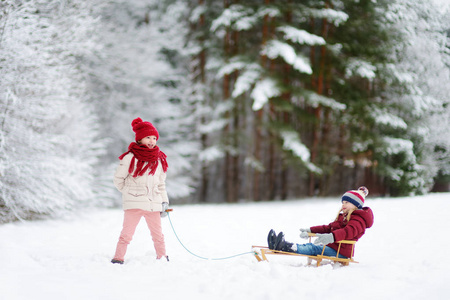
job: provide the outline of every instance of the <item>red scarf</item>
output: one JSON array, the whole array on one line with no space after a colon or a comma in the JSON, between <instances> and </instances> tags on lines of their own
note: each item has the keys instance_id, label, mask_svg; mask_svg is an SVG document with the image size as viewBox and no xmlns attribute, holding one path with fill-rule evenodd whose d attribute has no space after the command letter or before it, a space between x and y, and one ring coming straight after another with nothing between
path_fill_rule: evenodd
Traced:
<instances>
[{"instance_id":1,"label":"red scarf","mask_svg":"<svg viewBox=\"0 0 450 300\"><path fill-rule=\"evenodd\" d=\"M124 156L131 152L134 155L131 161L130 166L128 171L131 175L133 172L135 163L135 159L137 159L136 169L134 172L133 177L142 176L149 168L150 170L149 174L154 175L158 165L158 161L160 160L162 165L163 171L166 172L168 168L167 157L159 148L157 145L153 148L149 148L144 145L140 145L134 142L133 142L128 146L128 151L121 155L118 159L122 160Z\"/></svg>"}]
</instances>

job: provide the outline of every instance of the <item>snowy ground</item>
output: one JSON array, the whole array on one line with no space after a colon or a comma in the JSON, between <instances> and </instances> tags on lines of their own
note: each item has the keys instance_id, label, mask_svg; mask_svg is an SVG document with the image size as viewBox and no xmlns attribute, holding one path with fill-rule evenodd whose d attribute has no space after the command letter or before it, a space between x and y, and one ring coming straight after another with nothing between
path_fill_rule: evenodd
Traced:
<instances>
[{"instance_id":1,"label":"snowy ground","mask_svg":"<svg viewBox=\"0 0 450 300\"><path fill-rule=\"evenodd\" d=\"M141 221L128 251L125 265L114 265L110 263L121 227L122 210L95 211L59 220L14 223L0 226L0 300L31 299L265 299L448 299L450 275L450 238L448 222L450 209L450 193L408 198L386 199L368 197L366 204L374 210L375 224L357 244L355 258L361 263L343 267L323 266L318 268L306 265L306 259L271 257L270 263L258 262L249 254L226 260L202 260L190 254L179 244L167 218L162 220L170 262L156 261L153 247L145 222ZM335 217L340 205L338 199L313 200L227 205L197 205L175 206L170 216L178 236L188 249L200 256L218 258L250 251L252 244L265 245L269 228L285 232L287 241L300 241L298 228L328 223Z\"/></svg>"}]
</instances>

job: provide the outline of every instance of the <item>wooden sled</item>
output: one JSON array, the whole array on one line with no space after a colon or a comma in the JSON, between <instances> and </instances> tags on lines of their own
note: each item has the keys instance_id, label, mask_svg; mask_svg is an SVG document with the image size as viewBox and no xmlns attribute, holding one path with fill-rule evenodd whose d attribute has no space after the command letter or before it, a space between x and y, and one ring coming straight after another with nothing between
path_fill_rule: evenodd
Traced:
<instances>
[{"instance_id":1,"label":"wooden sled","mask_svg":"<svg viewBox=\"0 0 450 300\"><path fill-rule=\"evenodd\" d=\"M323 260L327 260L333 263L339 263L347 267L351 263L359 263L353 259L354 251L354 247L357 241L343 240L337 242L339 245L336 256L327 256L323 255L326 245L324 245L321 255L314 256L302 254L272 250L267 247L263 246L251 246L254 252L255 258L259 261L270 261L267 259L267 255L281 255L300 256L308 258L308 265L311 265L313 259L316 261L316 267L320 266ZM338 258L339 255L341 244L352 244L352 253L350 258ZM313 237L317 234L312 233L308 233L309 237L309 242L311 242L311 237Z\"/></svg>"}]
</instances>

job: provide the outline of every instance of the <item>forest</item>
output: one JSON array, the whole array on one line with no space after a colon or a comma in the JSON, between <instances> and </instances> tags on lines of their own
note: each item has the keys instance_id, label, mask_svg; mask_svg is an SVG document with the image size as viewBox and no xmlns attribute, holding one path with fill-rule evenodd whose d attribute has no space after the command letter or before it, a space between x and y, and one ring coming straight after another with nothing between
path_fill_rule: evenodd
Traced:
<instances>
[{"instance_id":1,"label":"forest","mask_svg":"<svg viewBox=\"0 0 450 300\"><path fill-rule=\"evenodd\" d=\"M80 208L121 206L120 194L113 185L112 178L120 156L134 139L131 122L136 116L153 123L159 131L159 147L168 155L167 189L171 203L231 203L293 199L318 196L335 196L361 185L367 186L373 196L409 196L450 190L450 5L446 1L390 0L192 0L1 0L0 5L0 223L57 216Z\"/></svg>"}]
</instances>

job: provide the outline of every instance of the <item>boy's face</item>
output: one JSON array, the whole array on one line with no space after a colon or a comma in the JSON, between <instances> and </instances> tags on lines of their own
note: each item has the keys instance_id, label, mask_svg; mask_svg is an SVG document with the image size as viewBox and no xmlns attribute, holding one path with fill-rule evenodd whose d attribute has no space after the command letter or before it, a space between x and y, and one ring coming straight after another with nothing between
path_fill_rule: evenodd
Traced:
<instances>
[{"instance_id":1,"label":"boy's face","mask_svg":"<svg viewBox=\"0 0 450 300\"><path fill-rule=\"evenodd\" d=\"M140 143L144 145L145 145L150 148L154 148L156 145L157 140L156 136L152 135L153 136L148 136L140 140Z\"/></svg>"},{"instance_id":2,"label":"boy's face","mask_svg":"<svg viewBox=\"0 0 450 300\"><path fill-rule=\"evenodd\" d=\"M353 204L347 201L343 201L342 204L342 209L344 213L348 213L351 210L355 210L357 207Z\"/></svg>"}]
</instances>

